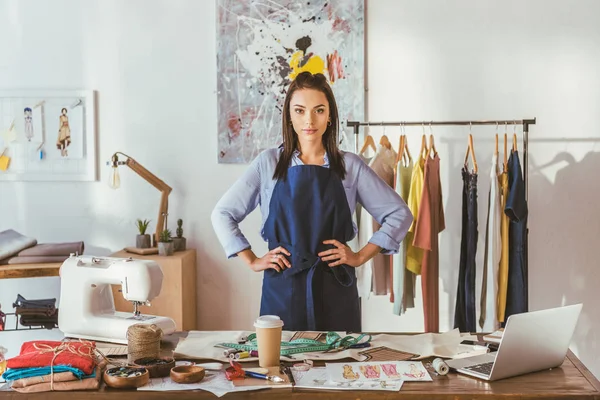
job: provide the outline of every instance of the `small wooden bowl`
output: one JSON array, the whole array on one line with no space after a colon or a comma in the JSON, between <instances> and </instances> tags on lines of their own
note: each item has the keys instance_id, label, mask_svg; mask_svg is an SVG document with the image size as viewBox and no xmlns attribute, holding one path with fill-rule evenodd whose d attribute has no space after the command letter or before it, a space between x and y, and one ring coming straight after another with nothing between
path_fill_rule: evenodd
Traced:
<instances>
[{"instance_id":1,"label":"small wooden bowl","mask_svg":"<svg viewBox=\"0 0 600 400\"><path fill-rule=\"evenodd\" d=\"M205 369L194 365L190 366L181 366L173 367L170 372L170 376L173 381L177 383L187 384L200 382L205 376Z\"/></svg>"},{"instance_id":2,"label":"small wooden bowl","mask_svg":"<svg viewBox=\"0 0 600 400\"><path fill-rule=\"evenodd\" d=\"M108 371L118 370L119 367L106 369L103 375L104 381L106 385L112 388L121 389L133 389L141 387L146 385L149 381L149 374L147 368L139 368L143 370L143 374L139 376L129 377L125 377L109 375Z\"/></svg>"},{"instance_id":3,"label":"small wooden bowl","mask_svg":"<svg viewBox=\"0 0 600 400\"><path fill-rule=\"evenodd\" d=\"M175 360L170 357L164 357L150 358L148 357L135 360L134 364L140 367L145 368L148 370L150 378L165 377L169 376L171 368L175 367ZM156 363L157 360L162 360L164 363Z\"/></svg>"}]
</instances>

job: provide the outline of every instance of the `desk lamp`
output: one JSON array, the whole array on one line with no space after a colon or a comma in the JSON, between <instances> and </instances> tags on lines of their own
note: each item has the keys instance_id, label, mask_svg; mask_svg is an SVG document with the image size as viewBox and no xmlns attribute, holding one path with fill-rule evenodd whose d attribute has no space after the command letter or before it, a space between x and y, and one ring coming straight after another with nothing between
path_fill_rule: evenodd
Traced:
<instances>
[{"instance_id":1,"label":"desk lamp","mask_svg":"<svg viewBox=\"0 0 600 400\"><path fill-rule=\"evenodd\" d=\"M120 188L120 178L118 170L118 165L126 165L161 192L161 198L155 233L153 246L157 246L159 238L160 232L166 229L167 224L168 206L168 196L173 189L146 169L133 158L121 152L115 152L112 156L112 160L110 164L112 165L112 171L109 177L109 186L114 189ZM127 161L120 161L118 157L119 154L127 158Z\"/></svg>"}]
</instances>

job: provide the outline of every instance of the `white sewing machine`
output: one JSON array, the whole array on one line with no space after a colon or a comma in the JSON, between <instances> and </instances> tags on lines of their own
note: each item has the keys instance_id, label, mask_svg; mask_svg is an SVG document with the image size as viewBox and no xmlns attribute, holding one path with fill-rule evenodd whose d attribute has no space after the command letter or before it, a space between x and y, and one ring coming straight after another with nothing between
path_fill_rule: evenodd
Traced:
<instances>
[{"instance_id":1,"label":"white sewing machine","mask_svg":"<svg viewBox=\"0 0 600 400\"><path fill-rule=\"evenodd\" d=\"M155 261L105 257L81 256L71 256L62 265L60 269L61 289L58 322L59 328L66 337L70 337L127 344L127 330L129 326L140 323L156 325L162 329L164 336L174 332L176 325L172 318L139 314L138 305L149 305L149 301L159 295L162 286L163 274L160 266ZM116 312L111 284L121 285L123 297L133 303L133 313Z\"/></svg>"}]
</instances>

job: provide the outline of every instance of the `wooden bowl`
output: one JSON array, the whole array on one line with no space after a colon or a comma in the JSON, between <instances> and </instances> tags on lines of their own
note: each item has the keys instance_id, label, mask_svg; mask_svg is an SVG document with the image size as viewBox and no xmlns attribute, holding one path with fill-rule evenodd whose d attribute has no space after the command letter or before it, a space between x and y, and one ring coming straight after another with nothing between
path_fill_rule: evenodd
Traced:
<instances>
[{"instance_id":1,"label":"wooden bowl","mask_svg":"<svg viewBox=\"0 0 600 400\"><path fill-rule=\"evenodd\" d=\"M138 376L127 377L125 376L119 376L111 375L110 373L120 370L120 367L115 367L105 370L103 375L104 381L106 385L112 388L123 389L133 389L144 386L149 382L149 371L145 368L128 368L129 371L134 369L139 370L143 373Z\"/></svg>"},{"instance_id":2,"label":"wooden bowl","mask_svg":"<svg viewBox=\"0 0 600 400\"><path fill-rule=\"evenodd\" d=\"M177 383L187 384L192 383L196 383L202 380L205 376L205 369L194 365L190 366L181 366L173 367L170 372L170 376L173 381Z\"/></svg>"},{"instance_id":3,"label":"wooden bowl","mask_svg":"<svg viewBox=\"0 0 600 400\"><path fill-rule=\"evenodd\" d=\"M134 361L134 364L140 367L145 368L148 370L150 378L165 377L169 376L171 368L175 367L175 360L171 357L156 357L158 358L145 357Z\"/></svg>"}]
</instances>

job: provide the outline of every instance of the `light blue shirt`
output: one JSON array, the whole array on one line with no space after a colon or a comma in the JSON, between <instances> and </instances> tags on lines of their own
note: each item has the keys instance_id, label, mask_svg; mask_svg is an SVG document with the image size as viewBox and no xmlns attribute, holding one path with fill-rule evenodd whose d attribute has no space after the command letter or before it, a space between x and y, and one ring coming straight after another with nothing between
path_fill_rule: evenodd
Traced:
<instances>
[{"instance_id":1,"label":"light blue shirt","mask_svg":"<svg viewBox=\"0 0 600 400\"><path fill-rule=\"evenodd\" d=\"M264 226L269 213L269 205L276 180L272 179L281 151L280 147L263 151L258 155L245 172L230 188L217 203L211 215L212 223L217 236L225 251L228 258L236 256L240 251L251 248L250 244L239 228L239 223L259 205L262 212L261 235L265 241ZM401 197L355 154L342 151L345 160L346 174L343 184L351 213L354 213L358 201L381 226L368 241L382 248L382 254L396 254L402 241L413 221L413 217L408 207ZM293 155L290 166L303 165L297 150ZM329 168L329 161L326 154L323 167ZM357 232L357 226L353 223L355 236Z\"/></svg>"}]
</instances>

